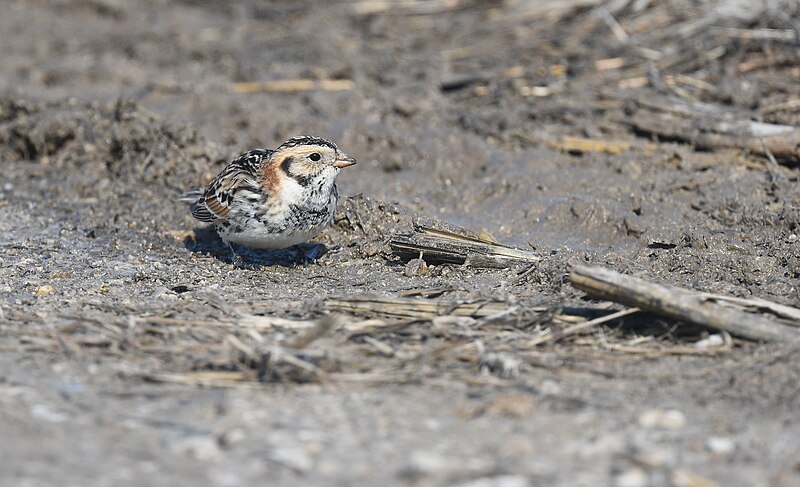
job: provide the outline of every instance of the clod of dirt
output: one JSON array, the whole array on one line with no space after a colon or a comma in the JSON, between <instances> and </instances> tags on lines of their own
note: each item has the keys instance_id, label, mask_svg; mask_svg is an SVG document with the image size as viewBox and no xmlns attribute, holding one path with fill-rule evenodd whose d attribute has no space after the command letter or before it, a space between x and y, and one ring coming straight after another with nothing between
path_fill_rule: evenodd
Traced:
<instances>
[{"instance_id":1,"label":"clod of dirt","mask_svg":"<svg viewBox=\"0 0 800 487\"><path fill-rule=\"evenodd\" d=\"M404 276L410 277L427 274L428 270L428 267L424 259L420 258L409 260L404 269Z\"/></svg>"},{"instance_id":2,"label":"clod of dirt","mask_svg":"<svg viewBox=\"0 0 800 487\"><path fill-rule=\"evenodd\" d=\"M80 171L83 176L93 181L107 179L178 189L185 188L211 177L213 165L225 163L226 159L219 146L199 138L194 130L186 125L178 127L167 124L157 116L140 108L135 102L124 100L108 105L67 100L40 105L8 98L1 98L0 106L0 157L9 160L27 160L61 170Z\"/></svg>"},{"instance_id":3,"label":"clod of dirt","mask_svg":"<svg viewBox=\"0 0 800 487\"><path fill-rule=\"evenodd\" d=\"M335 236L336 242L353 250L358 258L366 258L380 255L386 258L391 257L392 253L388 243L389 238L398 232L409 231L413 228L413 212L396 203L384 202L360 195L341 200L334 218L334 222L328 233Z\"/></svg>"}]
</instances>

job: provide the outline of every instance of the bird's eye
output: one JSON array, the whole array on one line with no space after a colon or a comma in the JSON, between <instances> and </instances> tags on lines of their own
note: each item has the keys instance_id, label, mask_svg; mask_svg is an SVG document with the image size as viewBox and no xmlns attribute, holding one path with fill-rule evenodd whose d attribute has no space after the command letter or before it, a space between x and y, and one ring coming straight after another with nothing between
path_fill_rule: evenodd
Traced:
<instances>
[{"instance_id":1,"label":"bird's eye","mask_svg":"<svg viewBox=\"0 0 800 487\"><path fill-rule=\"evenodd\" d=\"M319 161L321 159L321 155L319 153L315 152L313 153L312 153L307 157L312 161L316 162Z\"/></svg>"}]
</instances>

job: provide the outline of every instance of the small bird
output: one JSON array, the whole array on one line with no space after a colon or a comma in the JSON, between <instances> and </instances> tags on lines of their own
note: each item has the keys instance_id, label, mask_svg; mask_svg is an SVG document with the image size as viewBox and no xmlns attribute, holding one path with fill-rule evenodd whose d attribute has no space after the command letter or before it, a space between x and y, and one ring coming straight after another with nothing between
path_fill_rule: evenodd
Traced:
<instances>
[{"instance_id":1,"label":"small bird","mask_svg":"<svg viewBox=\"0 0 800 487\"><path fill-rule=\"evenodd\" d=\"M181 201L191 202L191 213L197 220L213 224L220 237L230 248L236 264L242 264L233 244L255 249L280 249L298 245L316 236L332 221L338 200L337 177L343 168L356 164L355 159L340 151L335 144L323 138L314 136L297 136L286 141L274 150L255 149L241 155L230 162L205 189L193 189L182 196Z\"/></svg>"}]
</instances>

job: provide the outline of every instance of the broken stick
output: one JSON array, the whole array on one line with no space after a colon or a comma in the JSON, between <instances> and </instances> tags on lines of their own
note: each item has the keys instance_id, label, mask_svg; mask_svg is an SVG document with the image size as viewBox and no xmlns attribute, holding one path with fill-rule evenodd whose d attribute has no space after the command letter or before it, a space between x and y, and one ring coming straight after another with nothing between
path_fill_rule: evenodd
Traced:
<instances>
[{"instance_id":1,"label":"broken stick","mask_svg":"<svg viewBox=\"0 0 800 487\"><path fill-rule=\"evenodd\" d=\"M756 341L785 341L800 343L800 330L784 320L773 319L760 314L749 313L740 308L733 307L731 301L725 304L707 294L685 289L657 284L602 268L578 265L571 269L570 280L573 286L584 291L593 297L610 300L676 319L728 332L734 336Z\"/></svg>"},{"instance_id":2,"label":"broken stick","mask_svg":"<svg viewBox=\"0 0 800 487\"><path fill-rule=\"evenodd\" d=\"M290 93L303 92L315 90L328 91L344 91L351 90L355 87L355 83L351 80L347 79L325 79L321 80L305 79L287 79L283 80L239 82L231 84L232 92L239 94L246 94L267 92Z\"/></svg>"},{"instance_id":3,"label":"broken stick","mask_svg":"<svg viewBox=\"0 0 800 487\"><path fill-rule=\"evenodd\" d=\"M736 114L727 112L720 108L709 104L699 103L690 104L670 99L662 100L649 100L641 99L636 101L640 109L623 121L638 132L655 135L662 138L692 144L699 150L739 149L763 156L773 156L779 160L796 163L800 160L800 129L794 126L765 123L756 121L736 118Z\"/></svg>"},{"instance_id":4,"label":"broken stick","mask_svg":"<svg viewBox=\"0 0 800 487\"><path fill-rule=\"evenodd\" d=\"M433 220L414 220L413 233L396 235L391 238L389 244L395 254L406 260L421 257L427 264L462 264L477 268L504 268L517 263L535 263L543 258L536 253L496 242L485 236L477 235L463 228Z\"/></svg>"}]
</instances>

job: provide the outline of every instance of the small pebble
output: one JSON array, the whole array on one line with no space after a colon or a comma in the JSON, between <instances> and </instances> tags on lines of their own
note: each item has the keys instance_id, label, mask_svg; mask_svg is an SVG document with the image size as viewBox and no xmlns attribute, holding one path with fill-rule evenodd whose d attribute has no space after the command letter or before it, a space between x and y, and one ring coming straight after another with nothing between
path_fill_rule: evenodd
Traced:
<instances>
[{"instance_id":1,"label":"small pebble","mask_svg":"<svg viewBox=\"0 0 800 487\"><path fill-rule=\"evenodd\" d=\"M227 449L231 448L242 441L246 438L246 434L244 430L240 428L233 428L221 434L218 439L218 442L221 447Z\"/></svg>"},{"instance_id":2,"label":"small pebble","mask_svg":"<svg viewBox=\"0 0 800 487\"><path fill-rule=\"evenodd\" d=\"M164 286L159 286L154 289L152 296L153 299L177 300L178 298L174 291L171 290Z\"/></svg>"},{"instance_id":3,"label":"small pebble","mask_svg":"<svg viewBox=\"0 0 800 487\"><path fill-rule=\"evenodd\" d=\"M372 257L381 253L384 249L382 244L378 242L369 241L359 248L362 255L366 257Z\"/></svg>"},{"instance_id":4,"label":"small pebble","mask_svg":"<svg viewBox=\"0 0 800 487\"><path fill-rule=\"evenodd\" d=\"M680 410L669 410L651 409L643 413L639 418L639 424L644 427L650 429L660 429L677 430L683 428L687 422L686 416Z\"/></svg>"},{"instance_id":5,"label":"small pebble","mask_svg":"<svg viewBox=\"0 0 800 487\"><path fill-rule=\"evenodd\" d=\"M406 265L404 269L404 275L407 277L421 276L427 274L428 268L426 262L422 259L411 259Z\"/></svg>"},{"instance_id":6,"label":"small pebble","mask_svg":"<svg viewBox=\"0 0 800 487\"><path fill-rule=\"evenodd\" d=\"M709 437L706 444L709 451L716 454L721 455L728 455L734 452L736 447L734 442L730 438L724 437Z\"/></svg>"},{"instance_id":7,"label":"small pebble","mask_svg":"<svg viewBox=\"0 0 800 487\"><path fill-rule=\"evenodd\" d=\"M672 465L675 463L674 453L668 449L650 446L645 449L642 449L632 454L632 457L638 465L651 469L661 468Z\"/></svg>"},{"instance_id":8,"label":"small pebble","mask_svg":"<svg viewBox=\"0 0 800 487\"><path fill-rule=\"evenodd\" d=\"M48 285L44 285L36 288L34 292L37 296L44 296L53 293L56 289L52 286Z\"/></svg>"},{"instance_id":9,"label":"small pebble","mask_svg":"<svg viewBox=\"0 0 800 487\"><path fill-rule=\"evenodd\" d=\"M68 420L69 416L63 413L53 410L45 404L35 404L30 409L30 415L37 419L49 422L56 423L64 422Z\"/></svg>"},{"instance_id":10,"label":"small pebble","mask_svg":"<svg viewBox=\"0 0 800 487\"><path fill-rule=\"evenodd\" d=\"M411 455L409 463L409 470L415 474L429 475L448 470L451 464L447 460L437 453L428 451L414 451Z\"/></svg>"},{"instance_id":11,"label":"small pebble","mask_svg":"<svg viewBox=\"0 0 800 487\"><path fill-rule=\"evenodd\" d=\"M269 458L273 461L286 467L296 472L303 473L308 472L313 466L313 459L304 448L297 446L275 448L272 452Z\"/></svg>"},{"instance_id":12,"label":"small pebble","mask_svg":"<svg viewBox=\"0 0 800 487\"><path fill-rule=\"evenodd\" d=\"M527 487L530 485L530 481L526 477L519 475L499 475L501 476L489 477L484 477L472 480L464 483L456 484L459 487Z\"/></svg>"},{"instance_id":13,"label":"small pebble","mask_svg":"<svg viewBox=\"0 0 800 487\"><path fill-rule=\"evenodd\" d=\"M645 471L640 468L632 468L620 473L614 478L612 484L616 487L644 487L649 485L649 480Z\"/></svg>"},{"instance_id":14,"label":"small pebble","mask_svg":"<svg viewBox=\"0 0 800 487\"><path fill-rule=\"evenodd\" d=\"M706 349L717 348L723 345L725 341L721 334L713 334L705 338L700 340L694 343L694 347L700 349Z\"/></svg>"}]
</instances>

